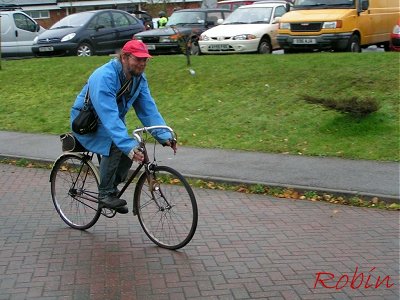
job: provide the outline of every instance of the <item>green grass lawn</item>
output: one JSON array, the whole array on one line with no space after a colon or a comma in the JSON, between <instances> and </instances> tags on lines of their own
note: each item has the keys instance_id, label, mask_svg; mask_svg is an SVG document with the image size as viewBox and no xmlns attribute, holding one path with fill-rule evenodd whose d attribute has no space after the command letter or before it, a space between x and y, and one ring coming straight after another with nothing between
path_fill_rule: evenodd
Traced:
<instances>
[{"instance_id":1,"label":"green grass lawn","mask_svg":"<svg viewBox=\"0 0 400 300\"><path fill-rule=\"evenodd\" d=\"M192 67L196 72L195 76L190 76L184 56L157 56L152 59L146 71L152 94L168 124L177 131L181 145L318 156L330 156L361 159L399 161L399 53L378 53L322 53L291 55L235 55L191 57ZM2 60L0 75L0 130L49 133L56 134L69 131L69 110L77 94L93 70L111 58L105 56L85 58L75 57L50 58L19 60ZM370 96L379 103L381 109L362 119L307 103L301 99L304 95L342 99L353 97L365 98ZM132 112L128 119L128 125L132 129L140 124Z\"/></svg>"}]
</instances>

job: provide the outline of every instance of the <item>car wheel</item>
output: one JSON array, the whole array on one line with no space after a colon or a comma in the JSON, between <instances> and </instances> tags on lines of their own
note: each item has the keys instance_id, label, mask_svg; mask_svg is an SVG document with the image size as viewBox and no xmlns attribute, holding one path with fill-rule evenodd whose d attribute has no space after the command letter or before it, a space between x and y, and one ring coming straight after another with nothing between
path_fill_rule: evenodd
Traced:
<instances>
[{"instance_id":1,"label":"car wheel","mask_svg":"<svg viewBox=\"0 0 400 300\"><path fill-rule=\"evenodd\" d=\"M198 42L193 42L191 43L190 54L193 55L200 55L200 48Z\"/></svg>"},{"instance_id":2,"label":"car wheel","mask_svg":"<svg viewBox=\"0 0 400 300\"><path fill-rule=\"evenodd\" d=\"M298 53L298 50L290 49L285 49L283 50L284 54L291 54Z\"/></svg>"},{"instance_id":3,"label":"car wheel","mask_svg":"<svg viewBox=\"0 0 400 300\"><path fill-rule=\"evenodd\" d=\"M391 51L390 42L385 42L383 46L385 52L390 52Z\"/></svg>"},{"instance_id":4,"label":"car wheel","mask_svg":"<svg viewBox=\"0 0 400 300\"><path fill-rule=\"evenodd\" d=\"M359 35L353 34L350 39L348 43L347 50L347 52L361 52L360 40L358 36Z\"/></svg>"},{"instance_id":5,"label":"car wheel","mask_svg":"<svg viewBox=\"0 0 400 300\"><path fill-rule=\"evenodd\" d=\"M266 38L262 38L258 47L258 53L261 54L271 54L272 52L272 48L270 40Z\"/></svg>"},{"instance_id":6,"label":"car wheel","mask_svg":"<svg viewBox=\"0 0 400 300\"><path fill-rule=\"evenodd\" d=\"M82 43L78 46L77 51L77 56L92 56L93 54L93 49L91 45L87 43Z\"/></svg>"}]
</instances>

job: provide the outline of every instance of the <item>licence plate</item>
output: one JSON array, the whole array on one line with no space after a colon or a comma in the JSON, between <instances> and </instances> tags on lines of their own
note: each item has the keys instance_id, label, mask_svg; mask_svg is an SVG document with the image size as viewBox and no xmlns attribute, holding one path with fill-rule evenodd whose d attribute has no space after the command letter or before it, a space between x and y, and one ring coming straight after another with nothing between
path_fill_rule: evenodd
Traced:
<instances>
[{"instance_id":1,"label":"licence plate","mask_svg":"<svg viewBox=\"0 0 400 300\"><path fill-rule=\"evenodd\" d=\"M45 52L54 51L54 48L50 46L46 46L48 47L39 47L39 52Z\"/></svg>"},{"instance_id":2,"label":"licence plate","mask_svg":"<svg viewBox=\"0 0 400 300\"><path fill-rule=\"evenodd\" d=\"M151 44L146 44L149 51L150 50L155 50L156 48L156 46Z\"/></svg>"},{"instance_id":3,"label":"licence plate","mask_svg":"<svg viewBox=\"0 0 400 300\"><path fill-rule=\"evenodd\" d=\"M296 38L298 39L293 39L293 44L316 44L316 39L304 38Z\"/></svg>"},{"instance_id":4,"label":"licence plate","mask_svg":"<svg viewBox=\"0 0 400 300\"><path fill-rule=\"evenodd\" d=\"M229 49L229 45L227 44L217 44L213 45L209 45L208 48L210 50L218 50Z\"/></svg>"}]
</instances>

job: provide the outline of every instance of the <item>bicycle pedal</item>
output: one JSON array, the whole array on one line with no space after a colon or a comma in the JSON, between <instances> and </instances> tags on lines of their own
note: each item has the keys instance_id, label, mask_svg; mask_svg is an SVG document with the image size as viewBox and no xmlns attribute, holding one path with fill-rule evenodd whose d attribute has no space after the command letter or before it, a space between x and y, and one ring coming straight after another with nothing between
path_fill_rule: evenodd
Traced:
<instances>
[{"instance_id":1,"label":"bicycle pedal","mask_svg":"<svg viewBox=\"0 0 400 300\"><path fill-rule=\"evenodd\" d=\"M114 217L116 213L115 211L108 208L103 207L102 210L102 215L108 218L110 218Z\"/></svg>"}]
</instances>

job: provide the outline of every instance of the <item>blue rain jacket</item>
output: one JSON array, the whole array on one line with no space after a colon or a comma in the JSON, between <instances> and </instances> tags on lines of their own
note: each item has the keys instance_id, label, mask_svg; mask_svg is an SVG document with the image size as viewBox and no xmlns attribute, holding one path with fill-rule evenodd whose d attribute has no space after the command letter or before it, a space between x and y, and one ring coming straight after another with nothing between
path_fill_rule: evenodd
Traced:
<instances>
[{"instance_id":1,"label":"blue rain jacket","mask_svg":"<svg viewBox=\"0 0 400 300\"><path fill-rule=\"evenodd\" d=\"M94 71L77 97L72 107L70 115L70 124L74 120L83 106L86 92L88 87L91 102L99 118L99 125L96 132L84 135L74 134L81 144L90 151L108 156L112 142L124 153L128 155L131 150L138 147L138 142L128 132L125 122L125 117L130 108L134 108L137 116L144 126L165 125L165 122L158 110L154 100L151 95L146 77L143 73L139 82L139 77L134 78L130 94L122 97L121 101L117 105L116 95L126 79L123 71L121 62L117 59L114 59ZM168 132L154 131L151 134L161 143L166 142L172 135ZM138 88L134 91L138 81L139 83Z\"/></svg>"}]
</instances>

